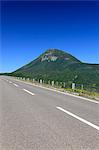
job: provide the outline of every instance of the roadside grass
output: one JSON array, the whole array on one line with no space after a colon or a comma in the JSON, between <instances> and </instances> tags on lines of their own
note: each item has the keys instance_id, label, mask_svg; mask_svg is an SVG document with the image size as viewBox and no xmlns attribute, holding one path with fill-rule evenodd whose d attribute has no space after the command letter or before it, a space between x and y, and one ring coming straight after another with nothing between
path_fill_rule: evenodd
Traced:
<instances>
[{"instance_id":1,"label":"roadside grass","mask_svg":"<svg viewBox=\"0 0 99 150\"><path fill-rule=\"evenodd\" d=\"M67 88L63 90L68 91L71 93L74 93L79 95L80 96L86 97L94 99L97 99L97 101L99 97L99 93L97 92L85 90L78 89L72 90L71 88Z\"/></svg>"}]
</instances>

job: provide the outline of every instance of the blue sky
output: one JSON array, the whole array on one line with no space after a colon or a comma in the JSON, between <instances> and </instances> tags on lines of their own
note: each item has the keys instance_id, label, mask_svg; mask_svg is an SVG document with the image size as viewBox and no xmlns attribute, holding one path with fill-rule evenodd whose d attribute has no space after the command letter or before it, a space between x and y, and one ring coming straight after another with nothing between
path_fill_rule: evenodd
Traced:
<instances>
[{"instance_id":1,"label":"blue sky","mask_svg":"<svg viewBox=\"0 0 99 150\"><path fill-rule=\"evenodd\" d=\"M0 68L0 72L10 72L15 70L31 61L37 57L47 49L50 48L57 48L65 51L73 55L77 58L84 62L91 63L99 63L99 6L99 2L91 1L62 1L33 1L2 1L1 17L1 36L0 61L1 59Z\"/></svg>"}]
</instances>

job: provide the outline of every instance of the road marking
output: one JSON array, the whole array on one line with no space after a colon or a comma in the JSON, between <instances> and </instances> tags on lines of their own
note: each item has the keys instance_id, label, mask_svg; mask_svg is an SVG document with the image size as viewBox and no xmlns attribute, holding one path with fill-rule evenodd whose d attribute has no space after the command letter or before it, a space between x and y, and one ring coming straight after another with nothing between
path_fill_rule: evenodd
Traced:
<instances>
[{"instance_id":1,"label":"road marking","mask_svg":"<svg viewBox=\"0 0 99 150\"><path fill-rule=\"evenodd\" d=\"M62 111L71 116L84 123L94 128L99 131L99 126L96 125L78 116L66 110L61 107L56 107L57 109Z\"/></svg>"},{"instance_id":2,"label":"road marking","mask_svg":"<svg viewBox=\"0 0 99 150\"><path fill-rule=\"evenodd\" d=\"M24 91L34 96L35 94L25 89L23 89Z\"/></svg>"},{"instance_id":3,"label":"road marking","mask_svg":"<svg viewBox=\"0 0 99 150\"><path fill-rule=\"evenodd\" d=\"M18 85L14 83L12 84L17 87L18 87Z\"/></svg>"},{"instance_id":4,"label":"road marking","mask_svg":"<svg viewBox=\"0 0 99 150\"><path fill-rule=\"evenodd\" d=\"M12 83L10 80L9 83Z\"/></svg>"}]
</instances>

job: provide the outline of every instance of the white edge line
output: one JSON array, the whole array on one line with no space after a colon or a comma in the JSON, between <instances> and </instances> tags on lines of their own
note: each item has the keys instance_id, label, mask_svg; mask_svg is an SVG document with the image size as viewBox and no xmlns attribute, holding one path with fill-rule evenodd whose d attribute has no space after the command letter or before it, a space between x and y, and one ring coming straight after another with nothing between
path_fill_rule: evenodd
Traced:
<instances>
[{"instance_id":1,"label":"white edge line","mask_svg":"<svg viewBox=\"0 0 99 150\"><path fill-rule=\"evenodd\" d=\"M14 83L12 84L17 87L18 87L18 85Z\"/></svg>"},{"instance_id":2,"label":"white edge line","mask_svg":"<svg viewBox=\"0 0 99 150\"><path fill-rule=\"evenodd\" d=\"M35 94L25 89L23 89L24 91L34 96Z\"/></svg>"},{"instance_id":3,"label":"white edge line","mask_svg":"<svg viewBox=\"0 0 99 150\"><path fill-rule=\"evenodd\" d=\"M84 123L94 128L99 131L99 126L96 125L78 116L66 110L61 107L56 107L57 109L62 111L71 116Z\"/></svg>"},{"instance_id":4,"label":"white edge line","mask_svg":"<svg viewBox=\"0 0 99 150\"><path fill-rule=\"evenodd\" d=\"M10 80L9 83L12 83Z\"/></svg>"}]
</instances>

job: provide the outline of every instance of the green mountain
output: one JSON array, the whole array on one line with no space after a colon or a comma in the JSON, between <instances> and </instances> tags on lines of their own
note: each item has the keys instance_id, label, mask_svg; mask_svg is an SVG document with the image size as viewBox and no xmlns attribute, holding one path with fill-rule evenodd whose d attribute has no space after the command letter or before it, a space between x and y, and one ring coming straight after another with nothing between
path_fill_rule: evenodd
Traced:
<instances>
[{"instance_id":1,"label":"green mountain","mask_svg":"<svg viewBox=\"0 0 99 150\"><path fill-rule=\"evenodd\" d=\"M58 81L65 82L68 84L72 82L76 82L78 84L85 84L87 88L87 85L91 87L93 86L97 89L99 89L99 64L91 64L83 63L71 55L63 51L55 49L50 49L48 50L37 58L28 64L19 69L12 73L12 75L17 76L28 77L38 79L44 79L45 81L52 80Z\"/></svg>"}]
</instances>

